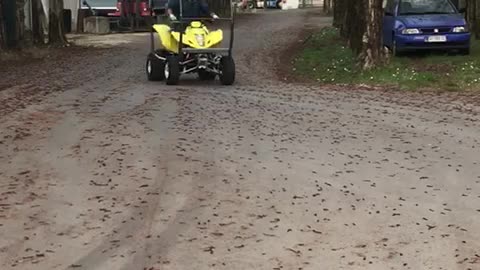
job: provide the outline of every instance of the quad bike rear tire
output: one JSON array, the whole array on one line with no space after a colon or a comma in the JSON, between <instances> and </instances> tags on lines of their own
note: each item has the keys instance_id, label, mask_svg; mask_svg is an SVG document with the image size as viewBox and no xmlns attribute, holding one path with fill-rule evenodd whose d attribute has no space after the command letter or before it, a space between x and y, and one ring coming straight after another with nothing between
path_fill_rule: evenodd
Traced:
<instances>
[{"instance_id":1,"label":"quad bike rear tire","mask_svg":"<svg viewBox=\"0 0 480 270\"><path fill-rule=\"evenodd\" d=\"M164 74L167 86L168 85L177 85L179 81L180 75L180 67L179 60L178 56L172 55L168 56L167 56L164 67Z\"/></svg>"},{"instance_id":2,"label":"quad bike rear tire","mask_svg":"<svg viewBox=\"0 0 480 270\"><path fill-rule=\"evenodd\" d=\"M209 72L205 70L198 70L198 76L200 80L205 81L210 81L215 80L216 76L216 74L211 72Z\"/></svg>"},{"instance_id":3,"label":"quad bike rear tire","mask_svg":"<svg viewBox=\"0 0 480 270\"><path fill-rule=\"evenodd\" d=\"M146 71L147 77L149 81L163 81L165 78L164 71L165 65L162 60L161 60L157 58L151 53L150 53L147 58L146 67Z\"/></svg>"},{"instance_id":4,"label":"quad bike rear tire","mask_svg":"<svg viewBox=\"0 0 480 270\"><path fill-rule=\"evenodd\" d=\"M232 85L234 82L236 73L234 59L230 56L223 56L220 62L220 69L221 71L220 80L223 85Z\"/></svg>"}]
</instances>

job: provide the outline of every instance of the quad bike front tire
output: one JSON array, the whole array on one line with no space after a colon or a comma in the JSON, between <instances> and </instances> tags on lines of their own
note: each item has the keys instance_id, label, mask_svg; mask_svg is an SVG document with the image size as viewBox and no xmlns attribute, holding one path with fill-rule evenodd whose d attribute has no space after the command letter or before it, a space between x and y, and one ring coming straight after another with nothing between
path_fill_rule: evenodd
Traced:
<instances>
[{"instance_id":1,"label":"quad bike front tire","mask_svg":"<svg viewBox=\"0 0 480 270\"><path fill-rule=\"evenodd\" d=\"M146 71L147 77L149 81L163 81L165 78L164 73L165 75L164 69L165 65L164 65L163 61L157 58L151 53L150 53L147 58L146 67Z\"/></svg>"},{"instance_id":2,"label":"quad bike front tire","mask_svg":"<svg viewBox=\"0 0 480 270\"><path fill-rule=\"evenodd\" d=\"M399 50L397 46L397 43L394 36L393 39L392 45L391 49L391 52L393 57L398 57L402 56L402 51Z\"/></svg>"},{"instance_id":3,"label":"quad bike front tire","mask_svg":"<svg viewBox=\"0 0 480 270\"><path fill-rule=\"evenodd\" d=\"M234 59L230 56L223 56L220 62L220 69L221 71L220 80L223 85L232 85L234 82L236 73Z\"/></svg>"},{"instance_id":4,"label":"quad bike front tire","mask_svg":"<svg viewBox=\"0 0 480 270\"><path fill-rule=\"evenodd\" d=\"M198 76L200 80L205 81L210 81L215 80L216 76L216 74L211 72L209 72L205 70L198 70Z\"/></svg>"},{"instance_id":5,"label":"quad bike front tire","mask_svg":"<svg viewBox=\"0 0 480 270\"><path fill-rule=\"evenodd\" d=\"M178 56L172 55L168 56L167 56L164 67L164 74L167 86L168 85L177 85L179 81L180 75L180 65Z\"/></svg>"}]
</instances>

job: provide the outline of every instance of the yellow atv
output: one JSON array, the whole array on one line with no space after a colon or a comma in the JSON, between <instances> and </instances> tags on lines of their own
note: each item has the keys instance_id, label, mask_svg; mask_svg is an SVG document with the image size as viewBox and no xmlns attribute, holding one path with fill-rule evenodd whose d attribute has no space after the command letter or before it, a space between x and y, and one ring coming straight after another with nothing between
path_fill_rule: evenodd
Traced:
<instances>
[{"instance_id":1,"label":"yellow atv","mask_svg":"<svg viewBox=\"0 0 480 270\"><path fill-rule=\"evenodd\" d=\"M216 19L230 21L230 28L231 32L229 46L228 48L221 48L220 45L223 39L223 30L217 30L211 31L203 24L204 19L197 19L181 18L173 26L173 30L170 26L163 24L155 24L152 26L151 39L151 51L147 59L146 66L146 71L148 79L152 81L161 81L165 80L167 85L177 85L181 74L197 73L200 80L214 80L218 76L222 85L232 85L235 80L235 64L232 56L233 36L233 31L234 27L233 18L234 10L230 19ZM156 50L154 39L154 31L157 33L160 39L161 48Z\"/></svg>"}]
</instances>

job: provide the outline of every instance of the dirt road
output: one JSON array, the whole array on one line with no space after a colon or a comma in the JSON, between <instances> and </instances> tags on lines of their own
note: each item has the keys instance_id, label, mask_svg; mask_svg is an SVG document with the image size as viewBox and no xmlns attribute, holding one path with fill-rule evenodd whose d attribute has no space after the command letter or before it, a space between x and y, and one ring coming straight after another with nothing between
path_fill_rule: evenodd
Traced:
<instances>
[{"instance_id":1,"label":"dirt road","mask_svg":"<svg viewBox=\"0 0 480 270\"><path fill-rule=\"evenodd\" d=\"M303 27L318 27L328 22L328 18L314 16L307 19L303 10L255 15L239 22L235 50L239 76L235 87L225 87L188 80L174 88L146 81L143 69L147 40L144 34L128 35L117 45L116 35L108 39L114 48L80 53L49 67L43 61L33 65L38 70L25 75L5 72L1 83L0 164L0 269L44 270L63 269L105 270L256 269L379 269L480 269L480 118L470 113L449 110L451 102L441 102L442 98L349 89L340 90L279 82L274 71L279 63L273 53L298 41L297 37Z\"/></svg>"}]
</instances>

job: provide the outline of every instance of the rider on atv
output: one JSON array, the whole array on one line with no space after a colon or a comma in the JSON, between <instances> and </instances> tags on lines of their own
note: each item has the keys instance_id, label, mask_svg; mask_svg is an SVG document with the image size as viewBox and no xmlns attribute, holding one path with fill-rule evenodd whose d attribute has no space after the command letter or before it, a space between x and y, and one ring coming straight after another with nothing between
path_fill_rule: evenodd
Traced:
<instances>
[{"instance_id":1,"label":"rider on atv","mask_svg":"<svg viewBox=\"0 0 480 270\"><path fill-rule=\"evenodd\" d=\"M182 17L187 18L204 18L210 16L215 19L220 18L214 13L209 11L208 3L204 0L168 0L167 13L171 21L176 21L179 16L180 18L180 1L182 1Z\"/></svg>"},{"instance_id":2,"label":"rider on atv","mask_svg":"<svg viewBox=\"0 0 480 270\"><path fill-rule=\"evenodd\" d=\"M197 73L201 80L207 80L211 81L218 77L223 85L232 85L235 80L235 63L232 56L234 25L233 21L235 13L234 11L229 18L223 18L222 20L230 22L230 30L231 32L228 47L222 47L222 42L224 38L222 29L212 30L208 30L203 21L212 21L207 17L211 17L215 20L220 18L214 13L210 12L206 0L169 0L166 13L172 21L170 25L164 24L154 24L152 28L151 37L151 51L147 59L146 67L147 75L149 80L165 80L168 85L177 85L181 74L186 74ZM160 38L160 46L155 46L154 37L154 30ZM231 6L235 0L228 0Z\"/></svg>"}]
</instances>

